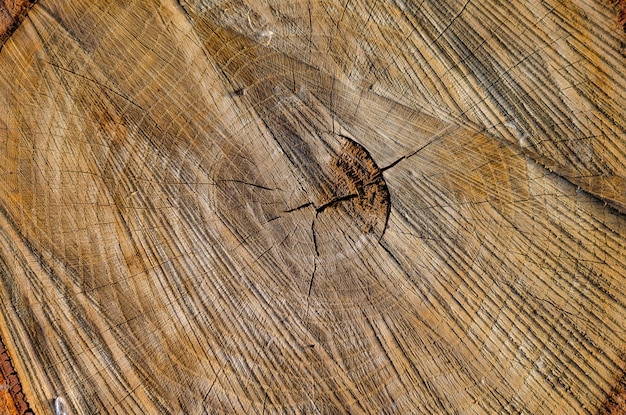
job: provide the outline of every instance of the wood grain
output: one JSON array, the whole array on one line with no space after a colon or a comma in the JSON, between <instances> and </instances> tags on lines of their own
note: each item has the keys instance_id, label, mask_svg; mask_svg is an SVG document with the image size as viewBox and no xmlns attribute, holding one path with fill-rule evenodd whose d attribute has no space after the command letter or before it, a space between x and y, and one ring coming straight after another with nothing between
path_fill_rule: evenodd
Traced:
<instances>
[{"instance_id":1,"label":"wood grain","mask_svg":"<svg viewBox=\"0 0 626 415\"><path fill-rule=\"evenodd\" d=\"M622 377L618 383L614 388L605 405L600 413L603 415L622 415L626 414L626 377Z\"/></svg>"},{"instance_id":2,"label":"wood grain","mask_svg":"<svg viewBox=\"0 0 626 415\"><path fill-rule=\"evenodd\" d=\"M248 1L41 1L7 40L0 54L0 334L18 354L13 361L35 414L52 412L55 397L61 396L71 413L473 413L594 414L602 410L626 368L626 219L624 89L622 35L613 9L598 1L487 2Z\"/></svg>"},{"instance_id":3,"label":"wood grain","mask_svg":"<svg viewBox=\"0 0 626 415\"><path fill-rule=\"evenodd\" d=\"M624 30L624 33L626 33L626 1L622 0L617 0L612 3L618 6L618 19Z\"/></svg>"},{"instance_id":4,"label":"wood grain","mask_svg":"<svg viewBox=\"0 0 626 415\"><path fill-rule=\"evenodd\" d=\"M15 31L27 14L30 9L36 0L0 0L0 51L2 46L11 35Z\"/></svg>"}]
</instances>

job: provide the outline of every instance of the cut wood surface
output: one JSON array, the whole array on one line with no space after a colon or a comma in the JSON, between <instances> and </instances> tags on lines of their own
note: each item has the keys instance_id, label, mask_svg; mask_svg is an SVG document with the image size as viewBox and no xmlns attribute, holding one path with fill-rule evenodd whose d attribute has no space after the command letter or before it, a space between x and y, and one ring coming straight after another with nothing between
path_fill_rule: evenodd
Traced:
<instances>
[{"instance_id":1,"label":"cut wood surface","mask_svg":"<svg viewBox=\"0 0 626 415\"><path fill-rule=\"evenodd\" d=\"M160 2L39 0L0 49L0 335L34 414L53 413L62 403L68 414L221 413L464 413L595 414L619 409L626 364L626 108L624 33L619 23L619 5L600 0L488 1L249 0Z\"/></svg>"},{"instance_id":2,"label":"cut wood surface","mask_svg":"<svg viewBox=\"0 0 626 415\"><path fill-rule=\"evenodd\" d=\"M0 0L0 48L17 28L25 17L32 6L35 0Z\"/></svg>"}]
</instances>

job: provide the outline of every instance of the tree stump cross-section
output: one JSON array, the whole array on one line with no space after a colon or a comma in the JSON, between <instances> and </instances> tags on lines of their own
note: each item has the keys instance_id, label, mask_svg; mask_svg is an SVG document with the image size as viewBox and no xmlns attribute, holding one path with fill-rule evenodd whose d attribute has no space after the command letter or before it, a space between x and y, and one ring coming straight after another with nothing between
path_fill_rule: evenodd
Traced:
<instances>
[{"instance_id":1,"label":"tree stump cross-section","mask_svg":"<svg viewBox=\"0 0 626 415\"><path fill-rule=\"evenodd\" d=\"M35 3L0 1L0 254L0 335L7 350L0 350L0 406L12 399L16 413L224 413L485 413L580 414L620 413L626 364L626 152L624 34L618 18L621 5L602 0L548 0L543 2L318 0L61 1L41 0Z\"/></svg>"}]
</instances>

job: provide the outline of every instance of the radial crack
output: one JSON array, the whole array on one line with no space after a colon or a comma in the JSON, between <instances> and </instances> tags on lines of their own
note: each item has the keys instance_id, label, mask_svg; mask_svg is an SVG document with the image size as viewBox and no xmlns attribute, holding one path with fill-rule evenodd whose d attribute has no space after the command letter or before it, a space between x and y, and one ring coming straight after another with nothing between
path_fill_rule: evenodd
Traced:
<instances>
[{"instance_id":1,"label":"radial crack","mask_svg":"<svg viewBox=\"0 0 626 415\"><path fill-rule=\"evenodd\" d=\"M319 256L319 252L317 243L317 239L315 229L315 219L314 217L311 224L312 238L313 242L315 251L315 256L313 260L313 271L312 271L307 294L307 305L306 309L305 320L308 316L310 305L310 298L314 281L316 275L317 265L317 261Z\"/></svg>"},{"instance_id":2,"label":"radial crack","mask_svg":"<svg viewBox=\"0 0 626 415\"><path fill-rule=\"evenodd\" d=\"M221 180L221 182L232 182L241 184L265 190L273 191L277 189L267 187L265 186L241 180L231 179L233 180Z\"/></svg>"},{"instance_id":3,"label":"radial crack","mask_svg":"<svg viewBox=\"0 0 626 415\"><path fill-rule=\"evenodd\" d=\"M338 197L337 197L317 207L313 202L308 202L293 208L282 211L285 213L291 213L308 207L312 207L316 210L316 215L322 212L328 208L343 201L351 200L358 197L358 194L350 194Z\"/></svg>"},{"instance_id":4,"label":"radial crack","mask_svg":"<svg viewBox=\"0 0 626 415\"><path fill-rule=\"evenodd\" d=\"M313 203L312 202L308 202L306 203L301 205L294 208L293 208L283 211L285 213L289 213L297 211L311 206L314 207L315 207Z\"/></svg>"},{"instance_id":5,"label":"radial crack","mask_svg":"<svg viewBox=\"0 0 626 415\"><path fill-rule=\"evenodd\" d=\"M406 159L410 158L414 156L423 150L431 144L446 136L445 134L449 128L447 128L425 144L418 148L410 154L402 156L390 164L384 167L380 168L380 171L383 172L395 166L402 161Z\"/></svg>"},{"instance_id":6,"label":"radial crack","mask_svg":"<svg viewBox=\"0 0 626 415\"><path fill-rule=\"evenodd\" d=\"M341 202L353 199L359 196L358 194L348 194L350 195L346 195L335 198L323 204L318 207L316 207L316 214L322 213L325 209Z\"/></svg>"},{"instance_id":7,"label":"radial crack","mask_svg":"<svg viewBox=\"0 0 626 415\"><path fill-rule=\"evenodd\" d=\"M307 297L307 304L309 301L310 297L316 272L317 264L317 260L319 256L319 252L317 243L317 239L315 229L315 219L313 219L311 227L313 243L314 243L315 255L313 263L313 269L310 280L309 285Z\"/></svg>"}]
</instances>

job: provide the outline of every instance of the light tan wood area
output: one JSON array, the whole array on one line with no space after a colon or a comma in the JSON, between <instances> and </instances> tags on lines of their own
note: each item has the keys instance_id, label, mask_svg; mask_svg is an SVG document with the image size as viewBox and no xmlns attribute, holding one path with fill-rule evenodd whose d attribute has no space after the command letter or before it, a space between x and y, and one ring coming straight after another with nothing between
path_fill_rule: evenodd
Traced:
<instances>
[{"instance_id":1,"label":"light tan wood area","mask_svg":"<svg viewBox=\"0 0 626 415\"><path fill-rule=\"evenodd\" d=\"M626 362L626 108L624 34L618 22L618 6L601 0L491 1L244 0L222 1L94 1L40 0L2 47L0 58L0 332L33 413L106 414L436 413L597 414L623 379Z\"/></svg>"}]
</instances>

